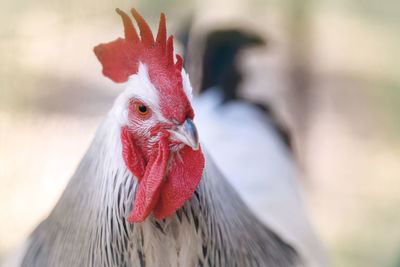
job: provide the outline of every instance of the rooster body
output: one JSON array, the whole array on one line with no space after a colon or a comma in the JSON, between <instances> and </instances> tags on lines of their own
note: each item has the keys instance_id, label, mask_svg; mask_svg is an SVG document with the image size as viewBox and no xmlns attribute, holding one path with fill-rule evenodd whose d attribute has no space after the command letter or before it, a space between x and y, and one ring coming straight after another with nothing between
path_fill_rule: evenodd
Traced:
<instances>
[{"instance_id":1,"label":"rooster body","mask_svg":"<svg viewBox=\"0 0 400 267\"><path fill-rule=\"evenodd\" d=\"M132 200L137 180L126 167L121 157L122 150L119 138L119 126L110 113L99 129L96 136L61 198L49 217L39 225L26 242L26 249L21 266L295 266L299 259L295 251L254 217L206 154L205 171L193 197L171 217L157 221L152 215L140 224L127 223L126 219L132 207Z\"/></svg>"},{"instance_id":2,"label":"rooster body","mask_svg":"<svg viewBox=\"0 0 400 267\"><path fill-rule=\"evenodd\" d=\"M93 141L54 209L27 239L14 260L15 266L196 266L303 266L303 258L296 249L278 234L265 226L250 210L227 181L205 149L199 145L197 132L193 122L194 113L191 107L192 91L188 77L182 67L182 61L173 62L172 38L165 40L165 20L162 15L156 41L149 33L149 27L133 8L133 14L138 23L142 40L139 40L128 15L118 10L123 19L125 28L125 38L95 47L95 52L103 66L103 73L114 81L126 83L126 89L117 98L111 110L99 128ZM135 58L141 58L142 52L147 55L135 63ZM152 58L160 56L167 58L162 60Z\"/></svg>"}]
</instances>

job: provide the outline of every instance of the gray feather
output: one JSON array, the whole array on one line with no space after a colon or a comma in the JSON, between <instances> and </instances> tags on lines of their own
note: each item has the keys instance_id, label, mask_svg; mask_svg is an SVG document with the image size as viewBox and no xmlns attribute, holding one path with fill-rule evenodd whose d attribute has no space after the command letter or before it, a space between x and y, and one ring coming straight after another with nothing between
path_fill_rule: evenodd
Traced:
<instances>
[{"instance_id":1,"label":"gray feather","mask_svg":"<svg viewBox=\"0 0 400 267\"><path fill-rule=\"evenodd\" d=\"M202 179L193 197L171 217L163 220L155 220L151 214L143 223L128 223L125 219L132 207L137 184L136 178L132 175L123 162L119 134L121 129L110 113L96 134L94 140L56 206L47 219L42 222L27 240L28 244L21 266L191 266L298 266L302 262L296 251L273 232L266 228L250 211L215 166L212 159L205 153L206 163Z\"/></svg>"}]
</instances>

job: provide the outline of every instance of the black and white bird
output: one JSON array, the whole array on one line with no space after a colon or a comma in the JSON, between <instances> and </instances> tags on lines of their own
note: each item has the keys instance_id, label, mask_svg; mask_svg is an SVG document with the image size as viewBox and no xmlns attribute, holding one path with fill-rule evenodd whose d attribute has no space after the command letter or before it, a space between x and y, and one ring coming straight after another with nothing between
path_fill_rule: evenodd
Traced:
<instances>
[{"instance_id":1,"label":"black and white bird","mask_svg":"<svg viewBox=\"0 0 400 267\"><path fill-rule=\"evenodd\" d=\"M196 122L204 144L218 167L254 214L270 228L277 233L300 253L305 259L307 266L326 266L326 260L323 248L312 228L302 202L301 174L297 168L291 142L291 135L288 129L278 120L271 107L264 103L250 101L241 97L240 90L245 78L240 69L239 55L243 50L256 46L265 46L265 42L259 35L240 29L222 29L212 31L206 36L202 70L203 74L200 89L200 94L194 99L194 106L196 114Z\"/></svg>"}]
</instances>

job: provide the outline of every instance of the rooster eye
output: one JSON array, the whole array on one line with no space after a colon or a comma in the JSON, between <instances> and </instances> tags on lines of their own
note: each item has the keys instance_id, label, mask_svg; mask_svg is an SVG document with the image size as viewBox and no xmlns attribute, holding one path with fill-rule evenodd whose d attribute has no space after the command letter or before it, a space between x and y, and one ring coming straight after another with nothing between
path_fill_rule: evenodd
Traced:
<instances>
[{"instance_id":1,"label":"rooster eye","mask_svg":"<svg viewBox=\"0 0 400 267\"><path fill-rule=\"evenodd\" d=\"M144 105L140 103L137 103L136 105L136 109L139 114L142 115L147 115L149 111L149 109Z\"/></svg>"}]
</instances>

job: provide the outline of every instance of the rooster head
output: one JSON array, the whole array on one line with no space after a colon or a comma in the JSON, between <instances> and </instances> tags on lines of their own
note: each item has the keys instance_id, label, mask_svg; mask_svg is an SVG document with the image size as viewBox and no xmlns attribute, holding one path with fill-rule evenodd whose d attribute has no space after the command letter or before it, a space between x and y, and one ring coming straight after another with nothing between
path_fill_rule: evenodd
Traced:
<instances>
[{"instance_id":1,"label":"rooster head","mask_svg":"<svg viewBox=\"0 0 400 267\"><path fill-rule=\"evenodd\" d=\"M103 68L103 74L115 82L126 84L126 89L119 95L113 108L121 125L122 156L127 167L137 178L139 182L132 210L127 219L130 222L142 222L153 211L154 217L158 219L169 217L178 209L192 196L201 178L204 166L204 158L199 143L197 131L193 122L194 114L191 104L191 86L187 75L182 67L182 59L178 54L174 63L173 38L172 34L167 41L165 15L161 14L158 32L155 40L148 24L134 8L130 10L137 23L140 31L140 38L136 31L132 21L126 13L118 9L117 13L121 16L124 26L125 38L119 38L114 41L96 46L94 51Z\"/></svg>"}]
</instances>

